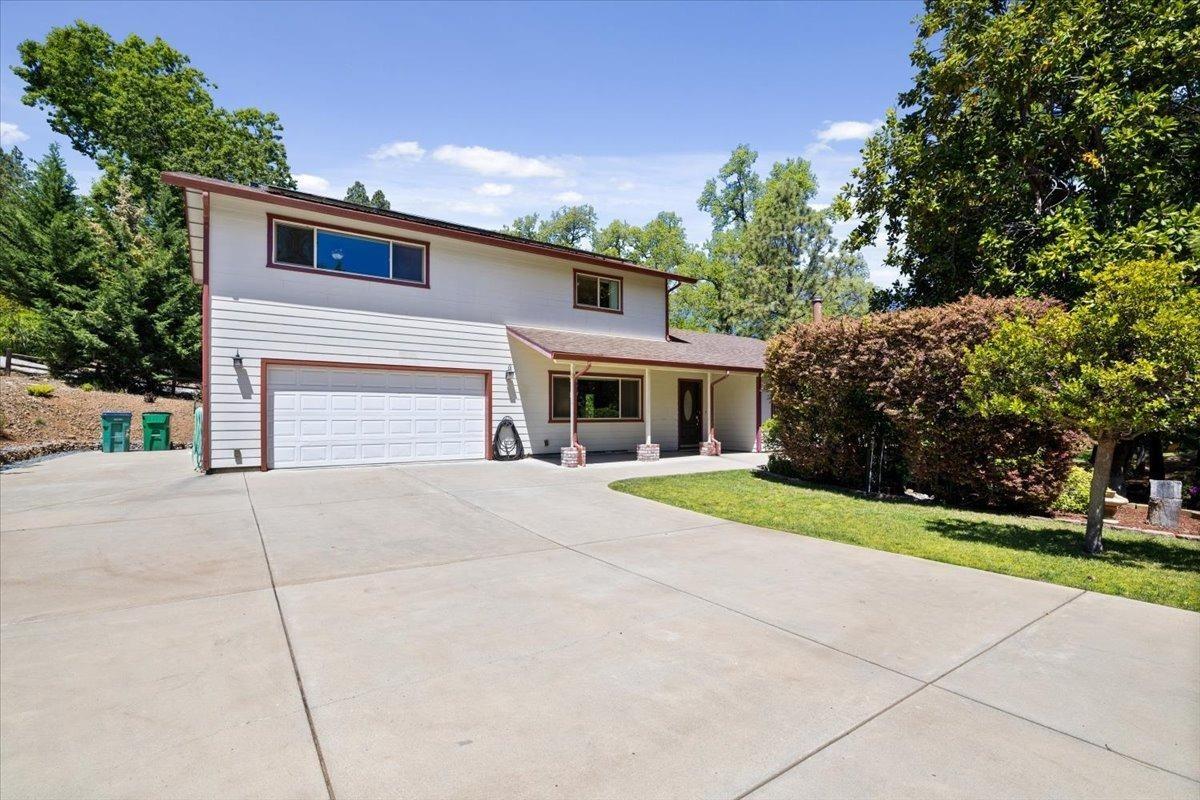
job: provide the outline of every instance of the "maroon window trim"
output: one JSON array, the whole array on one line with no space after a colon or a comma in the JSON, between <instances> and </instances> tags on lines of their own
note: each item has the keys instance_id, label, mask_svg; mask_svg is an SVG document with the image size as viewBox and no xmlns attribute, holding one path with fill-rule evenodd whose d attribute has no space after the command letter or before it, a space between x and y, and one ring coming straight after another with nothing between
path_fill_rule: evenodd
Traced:
<instances>
[{"instance_id":1,"label":"maroon window trim","mask_svg":"<svg viewBox=\"0 0 1200 800\"><path fill-rule=\"evenodd\" d=\"M636 380L639 384L639 416L635 418L588 418L576 417L576 423L643 423L645 412L645 387L643 376L634 374L596 373L590 371L583 375L576 374L577 379L582 378L586 379L595 377L615 379ZM571 377L569 372L548 370L548 409L547 422L554 424L570 424L570 418L557 418L553 417L554 401L554 377Z\"/></svg>"},{"instance_id":2,"label":"maroon window trim","mask_svg":"<svg viewBox=\"0 0 1200 800\"><path fill-rule=\"evenodd\" d=\"M267 213L267 268L353 279L388 284L428 289L430 285L431 242L427 241L380 234L360 229L351 228L310 220L300 219ZM350 234L381 241L420 246L424 249L424 282L419 282L347 273L276 262L274 251L274 235L277 222Z\"/></svg>"},{"instance_id":3,"label":"maroon window trim","mask_svg":"<svg viewBox=\"0 0 1200 800\"><path fill-rule=\"evenodd\" d=\"M623 277L596 272L577 269L572 270L571 290L572 294L573 308L581 310L592 311L615 314L624 314L624 294ZM577 281L580 275L618 282L619 300L619 307L615 309L610 309L597 306L582 305L578 303Z\"/></svg>"}]
</instances>

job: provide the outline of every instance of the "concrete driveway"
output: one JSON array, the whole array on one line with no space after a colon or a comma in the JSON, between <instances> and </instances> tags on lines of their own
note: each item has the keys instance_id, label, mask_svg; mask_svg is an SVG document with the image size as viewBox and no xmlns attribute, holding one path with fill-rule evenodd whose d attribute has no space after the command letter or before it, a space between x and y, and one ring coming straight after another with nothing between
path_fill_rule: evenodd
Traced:
<instances>
[{"instance_id":1,"label":"concrete driveway","mask_svg":"<svg viewBox=\"0 0 1200 800\"><path fill-rule=\"evenodd\" d=\"M757 456L669 459L654 465L602 464L571 472L540 461L196 476L185 452L61 457L0 475L0 794L4 797L457 797L672 798L917 797L1200 797L1200 615L735 524L611 492L604 484L620 476L745 467Z\"/></svg>"}]
</instances>

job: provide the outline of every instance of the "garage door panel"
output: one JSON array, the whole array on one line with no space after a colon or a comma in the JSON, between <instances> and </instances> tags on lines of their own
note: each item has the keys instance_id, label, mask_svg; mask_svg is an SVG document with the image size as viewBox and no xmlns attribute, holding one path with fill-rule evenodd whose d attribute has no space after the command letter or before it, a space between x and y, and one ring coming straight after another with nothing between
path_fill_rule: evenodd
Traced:
<instances>
[{"instance_id":1,"label":"garage door panel","mask_svg":"<svg viewBox=\"0 0 1200 800\"><path fill-rule=\"evenodd\" d=\"M483 376L362 369L272 367L269 374L268 431L273 467L390 463L421 460L480 458L485 456L484 436L486 407Z\"/></svg>"}]
</instances>

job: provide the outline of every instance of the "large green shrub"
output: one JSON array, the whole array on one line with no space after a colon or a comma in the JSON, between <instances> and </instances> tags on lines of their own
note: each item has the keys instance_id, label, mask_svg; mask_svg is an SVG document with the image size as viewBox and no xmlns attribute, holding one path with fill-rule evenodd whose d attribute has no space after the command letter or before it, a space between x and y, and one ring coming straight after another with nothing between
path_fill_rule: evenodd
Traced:
<instances>
[{"instance_id":1,"label":"large green shrub","mask_svg":"<svg viewBox=\"0 0 1200 800\"><path fill-rule=\"evenodd\" d=\"M1051 505L1052 509L1057 511L1082 514L1086 513L1088 504L1091 478L1091 471L1078 466L1071 466L1061 492Z\"/></svg>"},{"instance_id":2,"label":"large green shrub","mask_svg":"<svg viewBox=\"0 0 1200 800\"><path fill-rule=\"evenodd\" d=\"M1020 313L1033 317L1045 312L1047 304L1029 300L995 300L971 296L944 306L870 315L859 320L842 318L795 326L774 339L768 348L766 372L772 391L780 453L807 479L852 487L897 491L908 486L954 504L1012 507L1045 508L1059 495L1078 436L1061 428L1014 417L982 417L963 403L964 353L987 338L999 323Z\"/></svg>"}]
</instances>

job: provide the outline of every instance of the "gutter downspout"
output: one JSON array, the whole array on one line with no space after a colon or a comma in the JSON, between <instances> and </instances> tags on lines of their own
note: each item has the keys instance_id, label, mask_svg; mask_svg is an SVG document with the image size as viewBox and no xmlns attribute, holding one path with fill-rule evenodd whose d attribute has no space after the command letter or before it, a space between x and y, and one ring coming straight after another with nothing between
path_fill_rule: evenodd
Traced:
<instances>
[{"instance_id":1,"label":"gutter downspout","mask_svg":"<svg viewBox=\"0 0 1200 800\"><path fill-rule=\"evenodd\" d=\"M669 320L670 314L670 294L678 288L682 283L678 281L671 285L671 279L667 277L664 281L666 289L664 295L664 341L671 341Z\"/></svg>"}]
</instances>

